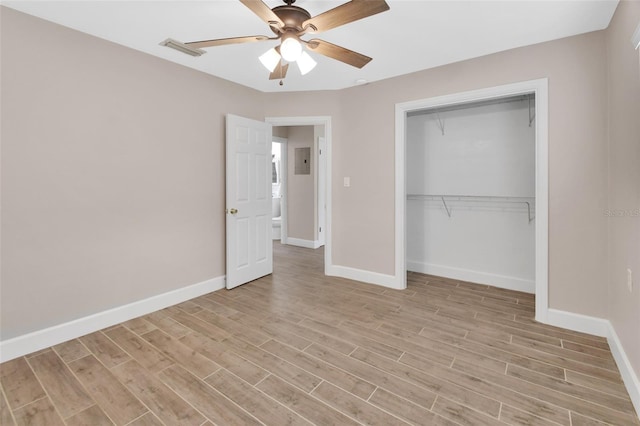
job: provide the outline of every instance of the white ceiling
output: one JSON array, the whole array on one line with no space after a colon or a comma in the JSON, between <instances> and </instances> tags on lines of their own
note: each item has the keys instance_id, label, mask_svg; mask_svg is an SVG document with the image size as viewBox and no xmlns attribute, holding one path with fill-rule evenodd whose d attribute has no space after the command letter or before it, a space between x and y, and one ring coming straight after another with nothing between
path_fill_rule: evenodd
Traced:
<instances>
[{"instance_id":1,"label":"white ceiling","mask_svg":"<svg viewBox=\"0 0 640 426\"><path fill-rule=\"evenodd\" d=\"M291 65L283 87L268 79L268 71L258 62L258 56L275 45L273 41L208 48L206 54L200 57L191 57L158 44L169 37L183 42L250 35L272 35L266 24L237 0L217 0L213 1L3 1L2 5L102 38L265 92L339 89L356 85L356 80L363 79L370 82L510 49L606 28L617 6L618 0L526 1L463 1L387 0L391 10L314 36L373 57L372 61L361 70L311 52L319 65L307 75L301 76L296 66ZM306 9L314 16L347 1L323 0L298 0L295 4ZM266 0L270 8L284 3L280 0Z\"/></svg>"}]
</instances>

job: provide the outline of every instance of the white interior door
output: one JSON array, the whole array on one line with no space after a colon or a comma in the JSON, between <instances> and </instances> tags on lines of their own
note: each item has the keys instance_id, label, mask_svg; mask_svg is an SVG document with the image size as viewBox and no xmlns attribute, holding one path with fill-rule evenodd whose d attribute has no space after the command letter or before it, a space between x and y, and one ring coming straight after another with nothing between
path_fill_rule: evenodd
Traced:
<instances>
[{"instance_id":1,"label":"white interior door","mask_svg":"<svg viewBox=\"0 0 640 426\"><path fill-rule=\"evenodd\" d=\"M230 289L272 273L273 269L271 229L271 139L272 133L270 124L228 114L226 118L226 288Z\"/></svg>"}]
</instances>

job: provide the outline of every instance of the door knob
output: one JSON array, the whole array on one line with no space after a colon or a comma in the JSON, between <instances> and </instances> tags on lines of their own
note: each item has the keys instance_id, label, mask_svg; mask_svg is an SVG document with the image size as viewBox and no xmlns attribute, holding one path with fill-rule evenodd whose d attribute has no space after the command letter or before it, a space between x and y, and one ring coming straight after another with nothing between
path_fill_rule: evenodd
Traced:
<instances>
[{"instance_id":1,"label":"door knob","mask_svg":"<svg viewBox=\"0 0 640 426\"><path fill-rule=\"evenodd\" d=\"M238 210L236 208L232 208L228 210L228 214L229 213L234 215L238 213Z\"/></svg>"}]
</instances>

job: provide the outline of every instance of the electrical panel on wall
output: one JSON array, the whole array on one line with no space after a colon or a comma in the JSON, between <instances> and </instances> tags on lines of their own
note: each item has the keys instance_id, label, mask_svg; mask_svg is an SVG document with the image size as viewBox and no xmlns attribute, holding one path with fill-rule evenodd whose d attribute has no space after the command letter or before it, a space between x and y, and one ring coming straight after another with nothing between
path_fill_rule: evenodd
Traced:
<instances>
[{"instance_id":1,"label":"electrical panel on wall","mask_svg":"<svg viewBox=\"0 0 640 426\"><path fill-rule=\"evenodd\" d=\"M295 163L294 172L295 175L310 175L310 167L311 159L310 161L311 154L311 150L310 146L305 148L295 148L294 159Z\"/></svg>"}]
</instances>

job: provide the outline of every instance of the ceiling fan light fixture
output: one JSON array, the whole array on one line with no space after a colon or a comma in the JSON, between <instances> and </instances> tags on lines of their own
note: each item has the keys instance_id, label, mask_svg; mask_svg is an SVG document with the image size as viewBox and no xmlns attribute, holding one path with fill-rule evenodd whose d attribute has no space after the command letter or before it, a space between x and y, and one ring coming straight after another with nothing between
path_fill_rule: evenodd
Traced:
<instances>
[{"instance_id":1,"label":"ceiling fan light fixture","mask_svg":"<svg viewBox=\"0 0 640 426\"><path fill-rule=\"evenodd\" d=\"M297 61L297 64L302 75L305 75L313 69L314 69L317 63L307 52L302 52L300 56Z\"/></svg>"},{"instance_id":2,"label":"ceiling fan light fixture","mask_svg":"<svg viewBox=\"0 0 640 426\"><path fill-rule=\"evenodd\" d=\"M268 72L273 72L276 67L279 63L281 58L280 54L277 52L275 48L271 48L259 57L261 63L270 71Z\"/></svg>"},{"instance_id":3,"label":"ceiling fan light fixture","mask_svg":"<svg viewBox=\"0 0 640 426\"><path fill-rule=\"evenodd\" d=\"M296 62L302 54L302 46L300 42L294 34L287 36L283 36L283 40L280 46L280 52L282 56L286 61L291 62Z\"/></svg>"}]
</instances>

